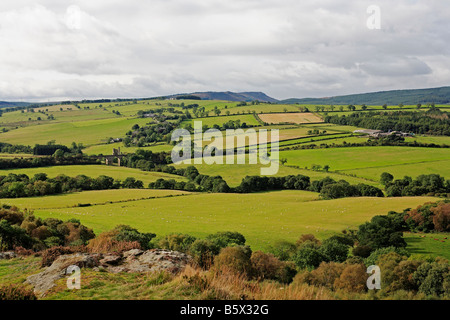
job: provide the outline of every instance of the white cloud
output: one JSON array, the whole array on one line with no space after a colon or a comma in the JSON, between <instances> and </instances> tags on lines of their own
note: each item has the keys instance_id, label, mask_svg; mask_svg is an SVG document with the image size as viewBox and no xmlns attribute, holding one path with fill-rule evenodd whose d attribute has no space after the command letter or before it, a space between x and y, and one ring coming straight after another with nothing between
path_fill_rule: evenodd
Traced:
<instances>
[{"instance_id":1,"label":"white cloud","mask_svg":"<svg viewBox=\"0 0 450 320\"><path fill-rule=\"evenodd\" d=\"M70 3L53 0L32 1L22 0L2 0L0 7L0 100L39 100L73 98L122 97L140 97L206 90L263 91L277 98L323 96L390 89L427 87L448 85L449 71L450 8L444 1L434 0L365 1L331 0L306 1L246 0L181 0L123 1L117 0L101 1L75 0ZM370 30L366 28L367 8L371 3L381 7L381 30Z\"/></svg>"}]
</instances>

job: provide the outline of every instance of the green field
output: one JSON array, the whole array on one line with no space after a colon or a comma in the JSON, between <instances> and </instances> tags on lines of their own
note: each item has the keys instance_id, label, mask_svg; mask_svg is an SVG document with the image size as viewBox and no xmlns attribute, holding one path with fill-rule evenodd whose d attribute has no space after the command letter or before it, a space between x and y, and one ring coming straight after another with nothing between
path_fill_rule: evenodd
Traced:
<instances>
[{"instance_id":1,"label":"green field","mask_svg":"<svg viewBox=\"0 0 450 320\"><path fill-rule=\"evenodd\" d=\"M73 142L81 143L86 146L96 144L104 143L107 139L111 137L115 138L124 136L127 131L129 131L134 124L145 125L149 119L138 118L134 119L130 118L117 117L112 119L94 120L79 121L58 123L51 123L24 127L3 133L0 133L0 140L7 143L25 145L46 144L48 141L55 140L57 144L69 145Z\"/></svg>"},{"instance_id":2,"label":"green field","mask_svg":"<svg viewBox=\"0 0 450 320\"><path fill-rule=\"evenodd\" d=\"M154 232L161 235L173 232L189 233L201 237L216 231L230 230L244 233L253 249L266 249L277 240L296 240L301 233L312 233L322 238L346 228L353 228L379 214L411 208L436 199L428 197L378 198L351 198L325 201L318 199L318 194L304 191L285 191L249 194L226 194L192 193L169 190L140 190L120 189L87 192L21 199L4 199L0 202L33 209L40 217L77 218L97 232L108 230L121 223L133 225L142 231ZM73 142L84 144L84 154L111 154L113 148L120 148L123 153L134 153L138 149L171 152L172 146L163 142L141 148L125 146L121 143L107 144L109 138L123 138L134 124L145 125L152 119L137 118L137 112L171 107L184 112L180 105L199 104L210 116L183 121L183 125L199 120L211 128L214 124L221 125L231 120L239 120L258 129L279 129L280 148L292 148L313 144L342 145L346 143L361 143L367 141L367 137L353 135L353 131L360 128L327 123L313 124L261 126L253 114L299 112L307 108L312 112L319 113L315 105L291 105L263 103L238 107L239 102L203 100L143 100L105 103L81 103L77 109L74 105L58 105L39 108L32 112L24 111L6 112L0 119L0 127L10 131L0 134L0 142L25 145L44 144L53 140L57 143L69 145ZM450 180L450 148L393 147L348 147L313 149L282 150L279 157L288 161L280 167L277 176L302 174L308 176L314 181L328 176L336 180L344 179L353 184L364 183L380 187L379 177L382 172L389 172L396 178L436 173ZM0 175L11 173L32 175L43 172L52 177L62 174L74 176L82 174L91 177L106 175L121 180L130 176L143 181L144 187L160 178L188 181L180 176L115 166L89 165L0 170ZM261 164L217 165L195 164L201 174L220 175L233 187L237 186L246 175L260 175ZM406 234L411 253L448 255L448 243L413 234ZM450 137L417 135L405 141L450 145ZM320 114L351 114L346 105L341 113L336 105L333 112L328 105ZM313 165L330 165L330 172L310 170ZM31 156L21 154L13 155L1 154L0 158L23 157ZM419 110L412 106L404 106L402 110L427 111L425 107ZM368 110L383 110L382 106L368 106ZM214 116L215 106L221 110L220 116ZM399 106L388 106L387 110L400 110ZM319 130L321 135L313 134L312 130ZM88 203L90 207L76 207ZM183 168L189 165L174 165ZM434 236L444 238L444 234ZM54 119L47 119L50 114ZM192 109L188 109L193 117Z\"/></svg>"},{"instance_id":3,"label":"green field","mask_svg":"<svg viewBox=\"0 0 450 320\"><path fill-rule=\"evenodd\" d=\"M19 174L25 174L32 178L37 173L46 173L50 177L54 177L60 174L64 174L68 176L74 177L78 175L85 175L91 177L97 177L101 175L105 175L122 181L128 177L133 177L139 180L143 181L145 187L148 183L153 182L160 178L166 179L185 180L185 178L175 175L159 172L149 172L131 168L114 166L98 165L71 165L69 166L58 166L48 167L30 168L20 169L0 170L0 175L6 175L10 173Z\"/></svg>"},{"instance_id":4,"label":"green field","mask_svg":"<svg viewBox=\"0 0 450 320\"><path fill-rule=\"evenodd\" d=\"M447 233L431 233L427 234L421 233L408 233L403 233L407 244L407 248L410 253L416 255L441 256L446 258L450 260L450 235Z\"/></svg>"},{"instance_id":5,"label":"green field","mask_svg":"<svg viewBox=\"0 0 450 320\"><path fill-rule=\"evenodd\" d=\"M220 126L230 121L235 121L239 120L241 124L245 123L248 125L255 126L259 126L260 124L259 123L253 115L249 114L245 115L237 115L223 116L213 117L199 118L195 118L191 120L187 120L183 122L182 126L184 126L188 124L188 123L192 125L193 128L194 126L194 121L201 121L203 126L207 125L210 129L211 128L216 124Z\"/></svg>"},{"instance_id":6,"label":"green field","mask_svg":"<svg viewBox=\"0 0 450 320\"><path fill-rule=\"evenodd\" d=\"M449 167L442 167L438 162L450 159L450 149L431 149L408 147L349 147L347 148L338 148L303 150L280 151L280 158L287 158L287 165L292 165L311 168L312 165L330 165L332 171L337 171L362 177L374 180L378 180L381 173L387 171L395 175L406 165L410 166L407 170L410 176L416 176L422 173L422 167L430 163L433 173L438 173L444 176L450 176Z\"/></svg>"},{"instance_id":7,"label":"green field","mask_svg":"<svg viewBox=\"0 0 450 320\"><path fill-rule=\"evenodd\" d=\"M0 203L5 204L14 205L23 208L27 208L32 210L41 209L50 209L75 207L79 204L101 205L109 203L120 203L146 199L172 196L189 195L190 193L185 191L169 190L135 189L114 189L112 190L100 190L88 191L64 194L48 196L44 198L38 197L11 199L2 199Z\"/></svg>"},{"instance_id":8,"label":"green field","mask_svg":"<svg viewBox=\"0 0 450 320\"><path fill-rule=\"evenodd\" d=\"M399 211L409 207L415 207L426 202L437 200L431 197L369 198L352 198L332 200L318 200L318 193L304 191L280 191L254 194L193 194L184 196L152 199L75 208L49 209L35 209L35 215L44 218L52 217L66 220L70 218L77 218L84 224L94 229L96 233L108 230L119 224L127 224L135 227L142 231L163 235L174 232L187 233L201 237L213 232L228 230L242 232L254 250L265 249L278 240L295 241L301 234L312 233L322 238L347 228L355 228L375 215L386 214L390 210ZM49 206L53 197L36 198L32 205L36 208L44 208ZM8 199L6 203L29 206L25 204L27 199ZM64 197L75 197L70 194L57 197L59 201L53 205L59 207Z\"/></svg>"}]
</instances>

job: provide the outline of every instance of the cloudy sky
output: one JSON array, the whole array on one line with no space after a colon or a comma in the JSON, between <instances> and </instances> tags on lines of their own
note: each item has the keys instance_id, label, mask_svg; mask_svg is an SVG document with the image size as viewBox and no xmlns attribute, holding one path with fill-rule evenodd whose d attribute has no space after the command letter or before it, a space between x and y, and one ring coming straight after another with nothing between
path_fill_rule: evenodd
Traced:
<instances>
[{"instance_id":1,"label":"cloudy sky","mask_svg":"<svg viewBox=\"0 0 450 320\"><path fill-rule=\"evenodd\" d=\"M52 0L0 0L0 100L44 101L66 99L129 97L147 97L178 93L201 91L260 91L279 99L294 97L318 97L374 91L408 88L420 88L450 85L450 2L446 0L241 0L76 0L69 1ZM376 25L376 16L366 10L372 5L380 7L380 29L368 28Z\"/></svg>"}]
</instances>

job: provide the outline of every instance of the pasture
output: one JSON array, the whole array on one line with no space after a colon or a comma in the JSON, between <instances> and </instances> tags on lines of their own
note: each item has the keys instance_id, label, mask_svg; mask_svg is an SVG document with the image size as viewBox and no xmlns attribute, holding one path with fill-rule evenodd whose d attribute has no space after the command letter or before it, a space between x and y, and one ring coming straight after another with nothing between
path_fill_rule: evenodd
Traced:
<instances>
[{"instance_id":1,"label":"pasture","mask_svg":"<svg viewBox=\"0 0 450 320\"><path fill-rule=\"evenodd\" d=\"M93 229L97 233L109 230L120 224L126 224L134 227L143 232L153 232L159 235L165 235L171 233L187 233L199 237L218 231L239 231L246 237L253 250L267 250L271 245L280 240L295 241L301 234L310 233L322 238L349 228L355 228L362 223L369 220L375 215L386 214L390 210L399 211L409 207L415 207L429 201L435 201L437 198L427 197L374 198L351 198L332 200L318 200L318 193L288 190L282 191L251 194L213 194L209 193L193 194L176 197L169 197L73 208L49 208L51 204L51 197L36 198L32 205L36 208L35 215L44 218L52 217L64 220L75 218ZM27 199L7 199L8 203L23 206ZM58 196L57 207L63 202L59 197L74 197L70 194Z\"/></svg>"},{"instance_id":2,"label":"pasture","mask_svg":"<svg viewBox=\"0 0 450 320\"><path fill-rule=\"evenodd\" d=\"M144 125L150 120L141 118L134 119L130 118L116 117L116 118L97 120L76 121L72 122L52 123L24 127L9 131L4 133L0 133L0 141L7 142L13 144L29 145L40 144L46 144L48 141L55 140L57 144L69 145L73 142L81 143L86 146L91 145L104 143L109 138L123 137L127 131L129 131L134 124Z\"/></svg>"},{"instance_id":3,"label":"pasture","mask_svg":"<svg viewBox=\"0 0 450 320\"><path fill-rule=\"evenodd\" d=\"M435 173L448 176L449 169L436 164L440 161L444 161L450 159L450 149L431 148L427 149L423 148L405 147L389 147L357 147L304 150L292 150L280 152L280 158L287 158L287 165L294 165L303 168L307 167L310 168L314 165L330 165L330 170L351 174L373 180L378 180L381 173L385 171L395 173L394 171L407 165L411 165L408 171L410 176L424 173L421 168L430 163L430 169ZM377 174L368 174L370 169L374 169Z\"/></svg>"},{"instance_id":4,"label":"pasture","mask_svg":"<svg viewBox=\"0 0 450 320\"><path fill-rule=\"evenodd\" d=\"M272 124L287 123L301 124L308 123L312 123L323 122L322 118L313 113L273 113L269 114L259 114L259 118L266 123Z\"/></svg>"},{"instance_id":5,"label":"pasture","mask_svg":"<svg viewBox=\"0 0 450 320\"><path fill-rule=\"evenodd\" d=\"M450 260L450 237L448 233L413 233L407 232L403 234L407 244L407 249L411 254L415 255L436 256L440 256Z\"/></svg>"}]
</instances>

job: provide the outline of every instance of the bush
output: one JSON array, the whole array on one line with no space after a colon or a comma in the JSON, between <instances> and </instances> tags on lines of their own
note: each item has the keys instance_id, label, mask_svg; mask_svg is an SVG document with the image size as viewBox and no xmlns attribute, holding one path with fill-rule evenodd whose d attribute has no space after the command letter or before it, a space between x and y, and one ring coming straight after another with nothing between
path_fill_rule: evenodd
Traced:
<instances>
[{"instance_id":1,"label":"bush","mask_svg":"<svg viewBox=\"0 0 450 320\"><path fill-rule=\"evenodd\" d=\"M207 269L213 264L214 258L219 252L220 248L210 240L198 239L193 242L190 247L189 250L190 255L194 258L195 262L203 269Z\"/></svg>"},{"instance_id":2,"label":"bush","mask_svg":"<svg viewBox=\"0 0 450 320\"><path fill-rule=\"evenodd\" d=\"M250 277L252 273L252 266L250 258L251 256L251 250L247 247L237 246L232 247L227 247L222 249L219 254L215 257L214 262L214 269L218 272L229 272L246 276L246 277Z\"/></svg>"},{"instance_id":3,"label":"bush","mask_svg":"<svg viewBox=\"0 0 450 320\"><path fill-rule=\"evenodd\" d=\"M352 252L353 254L354 255L359 257L366 258L371 254L372 250L373 249L369 246L361 245L356 246L358 247L353 248Z\"/></svg>"},{"instance_id":4,"label":"bush","mask_svg":"<svg viewBox=\"0 0 450 320\"><path fill-rule=\"evenodd\" d=\"M323 242L323 243L319 249L321 253L325 258L328 261L340 262L344 262L347 258L349 249L348 245L342 243L335 239L328 239Z\"/></svg>"},{"instance_id":5,"label":"bush","mask_svg":"<svg viewBox=\"0 0 450 320\"><path fill-rule=\"evenodd\" d=\"M380 248L392 246L397 247L406 247L406 243L402 236L402 232L397 230L397 224L390 218L386 216L376 216L371 219L371 221L364 224L360 225L357 234L358 240L361 245L366 245L371 247L375 249Z\"/></svg>"},{"instance_id":6,"label":"bush","mask_svg":"<svg viewBox=\"0 0 450 320\"><path fill-rule=\"evenodd\" d=\"M390 288L393 291L403 290L412 291L417 291L418 289L417 283L413 280L413 274L417 271L418 267L423 263L416 260L405 260L407 261L402 261L397 265L393 271L394 277L395 277L392 282Z\"/></svg>"},{"instance_id":7,"label":"bush","mask_svg":"<svg viewBox=\"0 0 450 320\"><path fill-rule=\"evenodd\" d=\"M224 231L226 232L218 232L214 234L208 235L206 239L211 241L212 242L217 246L220 248L223 248L234 245L241 246L245 245L246 240L244 236L237 232Z\"/></svg>"},{"instance_id":8,"label":"bush","mask_svg":"<svg viewBox=\"0 0 450 320\"><path fill-rule=\"evenodd\" d=\"M296 246L299 247L304 243L307 241L309 241L315 243L316 245L320 245L321 244L320 240L319 240L312 234L303 234L303 236L302 234L298 240L297 239Z\"/></svg>"},{"instance_id":9,"label":"bush","mask_svg":"<svg viewBox=\"0 0 450 320\"><path fill-rule=\"evenodd\" d=\"M196 239L196 238L187 234L170 234L161 239L157 242L157 247L170 250L183 252L187 252L192 244Z\"/></svg>"},{"instance_id":10,"label":"bush","mask_svg":"<svg viewBox=\"0 0 450 320\"><path fill-rule=\"evenodd\" d=\"M310 284L317 286L327 287L332 290L334 289L334 284L337 279L339 279L342 273L346 266L346 265L342 263L330 262L322 262L317 269L311 271L310 276Z\"/></svg>"},{"instance_id":11,"label":"bush","mask_svg":"<svg viewBox=\"0 0 450 320\"><path fill-rule=\"evenodd\" d=\"M295 275L296 274L296 270L291 264L278 260L274 255L265 253L260 251L257 251L252 254L251 259L252 266L253 272L253 276L259 279L265 279L276 280L283 283L290 283Z\"/></svg>"},{"instance_id":12,"label":"bush","mask_svg":"<svg viewBox=\"0 0 450 320\"><path fill-rule=\"evenodd\" d=\"M291 260L296 251L296 247L295 244L285 241L277 241L270 249L270 253L271 253L280 260L285 261Z\"/></svg>"},{"instance_id":13,"label":"bush","mask_svg":"<svg viewBox=\"0 0 450 320\"><path fill-rule=\"evenodd\" d=\"M326 259L320 250L319 246L313 242L307 241L302 244L293 257L293 260L298 267L302 269L312 269L318 267L322 261L325 261Z\"/></svg>"},{"instance_id":14,"label":"bush","mask_svg":"<svg viewBox=\"0 0 450 320\"><path fill-rule=\"evenodd\" d=\"M142 233L138 231L138 230L126 225L119 225L114 228L112 232L114 233L113 240L120 242L126 242L130 243L134 242L138 242L141 248L144 250L150 249L152 246L149 242L157 235L152 233Z\"/></svg>"},{"instance_id":15,"label":"bush","mask_svg":"<svg viewBox=\"0 0 450 320\"><path fill-rule=\"evenodd\" d=\"M404 256L408 257L409 255L408 251L406 249L393 247L391 246L392 247L381 248L374 251L364 260L364 263L368 266L372 265L376 265L380 257L391 252L394 252L402 256Z\"/></svg>"},{"instance_id":16,"label":"bush","mask_svg":"<svg viewBox=\"0 0 450 320\"><path fill-rule=\"evenodd\" d=\"M438 261L431 263L424 263L418 267L416 271L413 275L413 279L419 287L419 292L422 292L427 295L439 296L442 295L450 295L450 269L448 261Z\"/></svg>"},{"instance_id":17,"label":"bush","mask_svg":"<svg viewBox=\"0 0 450 320\"><path fill-rule=\"evenodd\" d=\"M116 240L117 230L113 231L105 232L101 234L95 238L90 240L87 246L86 246L89 251L95 253L106 253L115 252L119 253L133 249L143 249L138 241L124 241Z\"/></svg>"},{"instance_id":18,"label":"bush","mask_svg":"<svg viewBox=\"0 0 450 320\"><path fill-rule=\"evenodd\" d=\"M37 298L34 293L33 290L20 285L15 285L9 284L11 285L0 287L0 300L37 300Z\"/></svg>"},{"instance_id":19,"label":"bush","mask_svg":"<svg viewBox=\"0 0 450 320\"><path fill-rule=\"evenodd\" d=\"M56 247L53 247L44 251L42 255L42 258L41 267L47 267L51 265L60 255L71 254L75 253L75 249L70 247L67 247L60 246Z\"/></svg>"},{"instance_id":20,"label":"bush","mask_svg":"<svg viewBox=\"0 0 450 320\"><path fill-rule=\"evenodd\" d=\"M21 246L27 248L31 248L33 243L32 238L27 234L25 230L16 225L12 225L6 220L0 220L0 250L10 250L17 246Z\"/></svg>"},{"instance_id":21,"label":"bush","mask_svg":"<svg viewBox=\"0 0 450 320\"><path fill-rule=\"evenodd\" d=\"M339 289L344 290L350 292L364 292L366 289L366 283L369 276L366 272L366 267L362 264L349 264L351 265L346 265L339 278L335 280L334 287L335 289Z\"/></svg>"}]
</instances>

